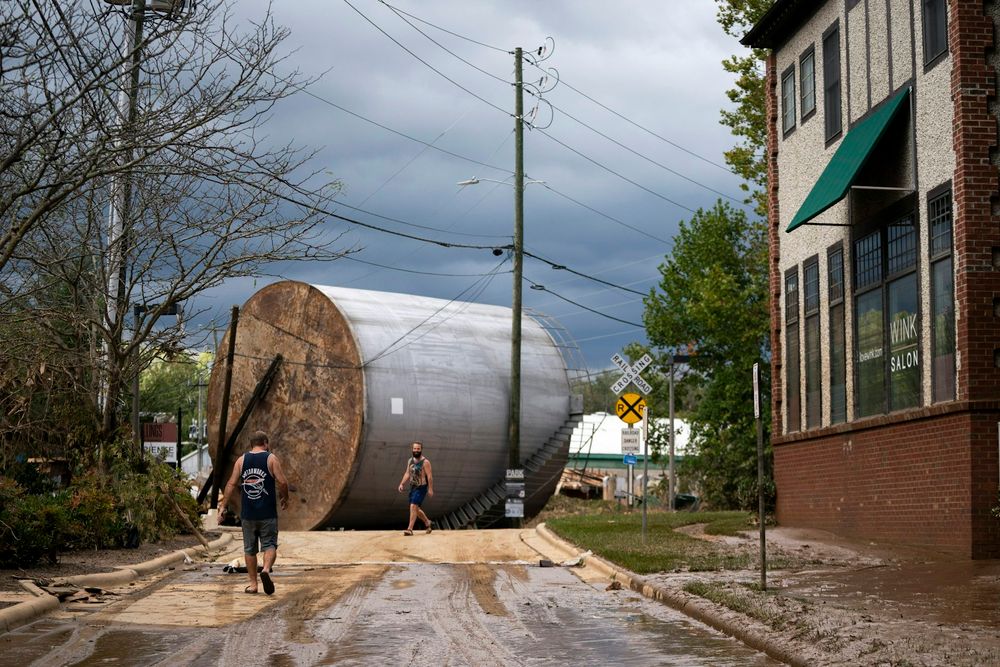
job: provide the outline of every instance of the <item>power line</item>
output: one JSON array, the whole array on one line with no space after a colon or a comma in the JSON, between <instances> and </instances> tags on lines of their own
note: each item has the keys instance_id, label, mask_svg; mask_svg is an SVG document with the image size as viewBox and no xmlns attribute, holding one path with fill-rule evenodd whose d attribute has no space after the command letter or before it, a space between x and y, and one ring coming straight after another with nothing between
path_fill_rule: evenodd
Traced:
<instances>
[{"instance_id":1,"label":"power line","mask_svg":"<svg viewBox=\"0 0 1000 667\"><path fill-rule=\"evenodd\" d=\"M482 277L491 275L491 273L465 274L428 272L381 264L375 262L364 260L348 255L344 255L343 258L352 261L380 268L413 274L421 275L445 277Z\"/></svg>"},{"instance_id":2,"label":"power line","mask_svg":"<svg viewBox=\"0 0 1000 667\"><path fill-rule=\"evenodd\" d=\"M742 203L742 200L731 196L671 168L626 145L597 129L547 100L544 101L553 108L572 120L625 150L662 169L676 176L716 194L737 203ZM541 96L534 93L529 90L528 93L541 99Z\"/></svg>"},{"instance_id":3,"label":"power line","mask_svg":"<svg viewBox=\"0 0 1000 667\"><path fill-rule=\"evenodd\" d=\"M525 275L524 280L529 283L532 289L546 292L566 302L602 317L638 328L643 328L643 325L612 316L589 307L572 300L558 293L548 289L544 285L534 282Z\"/></svg>"},{"instance_id":4,"label":"power line","mask_svg":"<svg viewBox=\"0 0 1000 667\"><path fill-rule=\"evenodd\" d=\"M575 270L563 265L544 258L527 250L523 250L524 255L535 259L550 265L553 269L562 270L595 282L614 288L641 296L646 296L646 294L626 287L615 284Z\"/></svg>"},{"instance_id":5,"label":"power line","mask_svg":"<svg viewBox=\"0 0 1000 667\"><path fill-rule=\"evenodd\" d=\"M579 124L620 147L656 166L676 176L716 194L738 203L742 203L742 201L688 176L657 161L611 137L561 108L545 100L551 107ZM434 44L461 62L486 75L505 84L512 85L512 83L485 70L459 55L431 37L426 33L400 14L396 9L387 4L384 0L379 0L386 6L400 17L407 24ZM529 89L528 93L539 99L543 98Z\"/></svg>"},{"instance_id":6,"label":"power line","mask_svg":"<svg viewBox=\"0 0 1000 667\"><path fill-rule=\"evenodd\" d=\"M392 133L428 147L447 155L509 175L513 175L513 171L505 168L483 162L440 148L429 142L417 138L377 122L331 101L315 93L304 87L297 87L297 90L345 113Z\"/></svg>"},{"instance_id":7,"label":"power line","mask_svg":"<svg viewBox=\"0 0 1000 667\"><path fill-rule=\"evenodd\" d=\"M612 169L554 137L541 128L531 128L546 137L602 169L635 186L667 202L692 213L696 213L695 210L640 184L635 181Z\"/></svg>"},{"instance_id":8,"label":"power line","mask_svg":"<svg viewBox=\"0 0 1000 667\"><path fill-rule=\"evenodd\" d=\"M739 177L739 175L728 167L711 160L662 136L611 108L575 87L566 82L566 81L559 76L559 82L583 97L628 123L658 139L696 158ZM526 57L525 59L529 64L545 74L550 74Z\"/></svg>"},{"instance_id":9,"label":"power line","mask_svg":"<svg viewBox=\"0 0 1000 667\"><path fill-rule=\"evenodd\" d=\"M501 235L479 234L460 232L428 226L410 222L384 215L376 213L354 206L345 203L339 200L333 200L337 205L341 206L382 219L411 227L433 231L455 234L461 236L485 238L510 239L510 235Z\"/></svg>"},{"instance_id":10,"label":"power line","mask_svg":"<svg viewBox=\"0 0 1000 667\"><path fill-rule=\"evenodd\" d=\"M543 187L549 190L555 194L568 200L575 204L584 208L604 218L649 238L668 245L671 245L670 241L656 236L601 211L575 199L572 197L552 187L546 183L542 183Z\"/></svg>"},{"instance_id":11,"label":"power line","mask_svg":"<svg viewBox=\"0 0 1000 667\"><path fill-rule=\"evenodd\" d=\"M464 40L496 51L513 55L513 51L485 43L451 31L408 13L382 0L378 0L383 4L395 12L403 14L423 24Z\"/></svg>"},{"instance_id":12,"label":"power line","mask_svg":"<svg viewBox=\"0 0 1000 667\"><path fill-rule=\"evenodd\" d=\"M359 10L348 0L342 0L370 24L414 58L436 73L440 76L468 94L507 116L512 116L512 114L475 93L449 77L413 52L400 42L390 35L367 16Z\"/></svg>"},{"instance_id":13,"label":"power line","mask_svg":"<svg viewBox=\"0 0 1000 667\"><path fill-rule=\"evenodd\" d=\"M514 85L512 82L495 75L485 70L452 51L431 37L402 15L403 13L382 0L378 0L396 14L398 17L434 44L454 57L467 65L480 72L502 83L509 85Z\"/></svg>"}]
</instances>

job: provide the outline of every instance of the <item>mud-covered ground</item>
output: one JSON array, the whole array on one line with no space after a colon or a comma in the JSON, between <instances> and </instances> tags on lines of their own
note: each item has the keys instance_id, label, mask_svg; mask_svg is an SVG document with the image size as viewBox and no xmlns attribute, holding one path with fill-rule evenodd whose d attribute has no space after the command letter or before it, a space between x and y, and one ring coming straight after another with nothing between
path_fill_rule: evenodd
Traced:
<instances>
[{"instance_id":1,"label":"mud-covered ground","mask_svg":"<svg viewBox=\"0 0 1000 667\"><path fill-rule=\"evenodd\" d=\"M65 552L59 555L57 564L44 562L21 568L0 569L0 591L23 591L16 579L23 578L45 581L52 581L75 575L110 571L116 568L160 557L177 550L199 546L199 542L194 535L178 535L173 538L155 543L144 543L135 549L126 549L122 548ZM211 541L219 537L222 533L210 531L204 534L207 540Z\"/></svg>"},{"instance_id":2,"label":"mud-covered ground","mask_svg":"<svg viewBox=\"0 0 1000 667\"><path fill-rule=\"evenodd\" d=\"M766 593L759 592L760 571L696 573L666 573L647 577L665 587L692 590L691 582L701 583L700 594L714 597L729 614L755 625L771 637L792 647L812 664L833 665L1000 665L1000 561L957 560L934 552L846 541L824 532L780 528L768 530L768 557L797 563L793 569L769 572ZM757 535L740 538L705 536L696 526L685 529L692 536L714 540L731 549L760 549Z\"/></svg>"}]
</instances>

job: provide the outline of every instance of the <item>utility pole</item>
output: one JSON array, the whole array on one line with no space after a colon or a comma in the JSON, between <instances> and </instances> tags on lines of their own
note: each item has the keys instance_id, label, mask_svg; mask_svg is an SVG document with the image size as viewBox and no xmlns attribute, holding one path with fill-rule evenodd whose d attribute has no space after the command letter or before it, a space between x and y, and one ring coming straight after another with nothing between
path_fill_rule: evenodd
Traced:
<instances>
[{"instance_id":1,"label":"utility pole","mask_svg":"<svg viewBox=\"0 0 1000 667\"><path fill-rule=\"evenodd\" d=\"M107 276L108 283L107 300L107 320L112 333L112 341L106 341L106 361L110 361L111 348L120 324L121 314L127 311L126 268L126 250L128 242L128 229L131 212L131 181L123 171L112 174L108 220L109 225ZM122 73L125 84L119 92L118 103L118 118L123 124L115 143L117 148L125 146L120 165L127 165L132 160L131 137L127 136L133 132L137 115L137 106L145 12L145 0L132 0L129 18L126 22L127 28L127 58L123 60ZM115 397L107 395L111 384L105 379L103 406L106 411L114 409ZM107 416L104 424L109 424ZM107 370L111 372L110 363Z\"/></svg>"},{"instance_id":2,"label":"utility pole","mask_svg":"<svg viewBox=\"0 0 1000 667\"><path fill-rule=\"evenodd\" d=\"M522 293L523 233L523 198L524 188L523 149L523 92L522 69L522 48L516 48L514 53L515 63L515 164L514 182L515 213L513 272L510 396L508 438L509 461L507 466L512 469L520 469L520 413L521 391L521 339Z\"/></svg>"}]
</instances>

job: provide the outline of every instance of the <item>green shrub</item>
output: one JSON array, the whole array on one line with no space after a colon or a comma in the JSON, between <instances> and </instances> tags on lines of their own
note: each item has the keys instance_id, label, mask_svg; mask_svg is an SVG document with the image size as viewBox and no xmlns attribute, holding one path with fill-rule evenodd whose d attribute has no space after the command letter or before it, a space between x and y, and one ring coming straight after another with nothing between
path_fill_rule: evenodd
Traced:
<instances>
[{"instance_id":1,"label":"green shrub","mask_svg":"<svg viewBox=\"0 0 1000 667\"><path fill-rule=\"evenodd\" d=\"M177 477L175 471L160 462L142 458L138 463L122 461L112 464L109 474L93 470L78 474L69 488L58 492L33 493L10 477L0 476L0 567L29 567L44 558L55 564L59 552L74 549L94 549L124 546L131 532L137 532L143 542L162 540L187 531L187 525L174 507L175 503L195 527L200 523L197 505L188 490L186 479Z\"/></svg>"},{"instance_id":2,"label":"green shrub","mask_svg":"<svg viewBox=\"0 0 1000 667\"><path fill-rule=\"evenodd\" d=\"M0 567L25 567L35 564L44 557L51 563L56 563L59 551L63 550L72 523L68 505L69 494L64 492L46 494L29 494L16 482L8 478L0 478Z\"/></svg>"}]
</instances>

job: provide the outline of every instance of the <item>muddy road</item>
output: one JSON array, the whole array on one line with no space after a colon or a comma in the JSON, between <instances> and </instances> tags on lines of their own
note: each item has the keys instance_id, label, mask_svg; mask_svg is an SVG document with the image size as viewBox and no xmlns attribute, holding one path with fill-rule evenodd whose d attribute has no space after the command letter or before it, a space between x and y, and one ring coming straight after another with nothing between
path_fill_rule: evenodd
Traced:
<instances>
[{"instance_id":1,"label":"muddy road","mask_svg":"<svg viewBox=\"0 0 1000 667\"><path fill-rule=\"evenodd\" d=\"M606 590L608 582L582 570L538 567L539 549L546 550L531 530L445 532L404 537L394 532L284 533L274 576L276 595L244 595L245 575L223 573L222 565L240 554L235 549L209 563L195 563L124 587L98 604L64 604L59 612L0 637L0 650L5 664L66 665L437 665L503 666L512 665L772 665L770 659L664 606L626 590Z\"/></svg>"}]
</instances>

